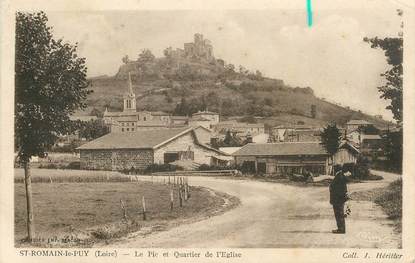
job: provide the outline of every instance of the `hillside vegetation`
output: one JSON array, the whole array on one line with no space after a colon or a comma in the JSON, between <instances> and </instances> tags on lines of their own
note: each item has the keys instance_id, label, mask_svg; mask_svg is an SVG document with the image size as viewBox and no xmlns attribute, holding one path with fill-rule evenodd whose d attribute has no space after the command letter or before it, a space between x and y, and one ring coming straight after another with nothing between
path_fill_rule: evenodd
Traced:
<instances>
[{"instance_id":1,"label":"hillside vegetation","mask_svg":"<svg viewBox=\"0 0 415 263\"><path fill-rule=\"evenodd\" d=\"M302 122L309 125L322 125L329 121L335 121L341 125L351 119L365 119L383 127L387 125L386 121L326 101L315 96L313 90L309 87L291 87L285 84L282 80L263 77L260 71L252 72L241 66L237 69L231 64L227 64L222 60L218 59L207 61L196 57L190 58L175 58L166 56L161 58L156 58L146 49L135 62L123 59L124 64L120 66L118 73L114 76L104 76L90 79L92 92L88 98L88 105L99 110L120 111L122 107L122 95L127 89L127 83L128 73L130 73L137 99L137 106L138 110L164 111L179 115L189 115L194 112L207 109L218 112L226 118L233 117L254 116L261 121L270 125L287 124Z\"/></svg>"}]
</instances>

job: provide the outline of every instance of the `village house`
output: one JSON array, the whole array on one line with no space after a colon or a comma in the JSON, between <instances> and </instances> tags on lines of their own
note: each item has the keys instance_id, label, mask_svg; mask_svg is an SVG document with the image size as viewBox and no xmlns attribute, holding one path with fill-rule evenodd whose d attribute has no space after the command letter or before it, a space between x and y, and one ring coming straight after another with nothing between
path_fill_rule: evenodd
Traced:
<instances>
[{"instance_id":1,"label":"village house","mask_svg":"<svg viewBox=\"0 0 415 263\"><path fill-rule=\"evenodd\" d=\"M298 125L287 126L281 125L283 126L277 126L272 128L272 138L277 142L316 142L320 141L321 128L317 128L308 126Z\"/></svg>"},{"instance_id":2,"label":"village house","mask_svg":"<svg viewBox=\"0 0 415 263\"><path fill-rule=\"evenodd\" d=\"M198 140L194 128L190 127L184 128L176 128L152 130L144 130L132 132L125 132L122 137L116 133L111 133L83 145L77 148L80 152L81 169L108 170L143 169L152 164L165 164L180 160L188 160L200 164L217 164L219 159L225 161L231 158L229 155L202 143Z\"/></svg>"},{"instance_id":3,"label":"village house","mask_svg":"<svg viewBox=\"0 0 415 263\"><path fill-rule=\"evenodd\" d=\"M347 133L348 133L358 129L366 126L373 125L373 124L365 120L350 120L346 123L346 127Z\"/></svg>"},{"instance_id":4,"label":"village house","mask_svg":"<svg viewBox=\"0 0 415 263\"><path fill-rule=\"evenodd\" d=\"M265 127L263 123L252 123L238 122L235 120L232 120L228 121L223 121L213 125L213 129L215 132L224 134L228 131L232 131L243 136L247 134L249 132L251 136L255 136L257 134L264 134L265 132Z\"/></svg>"},{"instance_id":5,"label":"village house","mask_svg":"<svg viewBox=\"0 0 415 263\"><path fill-rule=\"evenodd\" d=\"M201 126L206 128L208 129L212 129L214 125L218 123L219 121L219 114L214 112L209 111L205 110L207 111L199 111L195 113L192 114L192 116L189 121L189 126L193 127L197 127Z\"/></svg>"},{"instance_id":6,"label":"village house","mask_svg":"<svg viewBox=\"0 0 415 263\"><path fill-rule=\"evenodd\" d=\"M376 154L382 152L383 147L383 143L382 138L380 135L374 135L362 134L360 138L360 151L364 154Z\"/></svg>"},{"instance_id":7,"label":"village house","mask_svg":"<svg viewBox=\"0 0 415 263\"><path fill-rule=\"evenodd\" d=\"M267 174L286 175L295 173L300 174L307 171L317 174L328 174L331 170L330 166L332 165L328 154L321 144L317 142L286 142L282 143L275 143L259 144L251 143L244 146L232 154L236 165L247 168L256 173ZM335 164L354 163L356 162L359 151L347 143L343 143L333 158Z\"/></svg>"}]
</instances>

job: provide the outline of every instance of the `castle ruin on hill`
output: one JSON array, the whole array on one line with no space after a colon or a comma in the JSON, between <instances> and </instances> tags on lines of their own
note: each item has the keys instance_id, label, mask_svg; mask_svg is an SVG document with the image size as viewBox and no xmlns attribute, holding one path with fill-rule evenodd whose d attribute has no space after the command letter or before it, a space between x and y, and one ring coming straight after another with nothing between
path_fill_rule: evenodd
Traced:
<instances>
[{"instance_id":1,"label":"castle ruin on hill","mask_svg":"<svg viewBox=\"0 0 415 263\"><path fill-rule=\"evenodd\" d=\"M184 43L184 49L178 48L174 50L170 47L165 50L165 54L167 57L178 58L196 58L203 59L207 61L211 61L215 60L213 53L213 48L211 43L209 39L204 39L203 35L197 32L194 36L194 42Z\"/></svg>"}]
</instances>

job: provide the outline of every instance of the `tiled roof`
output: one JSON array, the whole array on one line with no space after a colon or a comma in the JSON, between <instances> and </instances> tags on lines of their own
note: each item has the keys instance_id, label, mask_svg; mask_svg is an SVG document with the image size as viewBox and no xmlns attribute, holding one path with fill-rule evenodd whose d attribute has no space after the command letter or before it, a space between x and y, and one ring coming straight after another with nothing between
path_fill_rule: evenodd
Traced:
<instances>
[{"instance_id":1,"label":"tiled roof","mask_svg":"<svg viewBox=\"0 0 415 263\"><path fill-rule=\"evenodd\" d=\"M169 117L173 120L186 120L189 118L186 116L171 116Z\"/></svg>"},{"instance_id":2,"label":"tiled roof","mask_svg":"<svg viewBox=\"0 0 415 263\"><path fill-rule=\"evenodd\" d=\"M162 111L155 111L151 112L151 115L156 116L167 116L171 115L167 113Z\"/></svg>"},{"instance_id":3,"label":"tiled roof","mask_svg":"<svg viewBox=\"0 0 415 263\"><path fill-rule=\"evenodd\" d=\"M176 137L181 134L192 130L191 128L187 127L185 128L158 129L156 130L148 130L132 132L118 133L111 133L103 136L85 144L79 147L78 149L149 149L154 147Z\"/></svg>"},{"instance_id":4,"label":"tiled roof","mask_svg":"<svg viewBox=\"0 0 415 263\"><path fill-rule=\"evenodd\" d=\"M96 120L98 119L97 116L76 116L72 115L71 117L70 115L70 120L73 121L77 121L77 120L81 121L85 121L86 122L92 120Z\"/></svg>"},{"instance_id":5,"label":"tiled roof","mask_svg":"<svg viewBox=\"0 0 415 263\"><path fill-rule=\"evenodd\" d=\"M218 113L209 111L201 111L199 112L191 114L193 115L218 115Z\"/></svg>"},{"instance_id":6,"label":"tiled roof","mask_svg":"<svg viewBox=\"0 0 415 263\"><path fill-rule=\"evenodd\" d=\"M380 140L382 139L380 135L374 135L362 134L361 137L362 140L367 140L365 139L374 140Z\"/></svg>"},{"instance_id":7,"label":"tiled roof","mask_svg":"<svg viewBox=\"0 0 415 263\"><path fill-rule=\"evenodd\" d=\"M285 143L251 143L244 146L233 154L235 156L268 156L272 155L276 156L299 155L327 155L326 151L320 143L316 142L287 142Z\"/></svg>"},{"instance_id":8,"label":"tiled roof","mask_svg":"<svg viewBox=\"0 0 415 263\"><path fill-rule=\"evenodd\" d=\"M104 112L104 117L112 117L129 116L137 116L138 114L138 112L110 112L106 111L108 112Z\"/></svg>"},{"instance_id":9,"label":"tiled roof","mask_svg":"<svg viewBox=\"0 0 415 263\"><path fill-rule=\"evenodd\" d=\"M371 123L365 120L351 120L347 122L347 125L366 125L371 124Z\"/></svg>"},{"instance_id":10,"label":"tiled roof","mask_svg":"<svg viewBox=\"0 0 415 263\"><path fill-rule=\"evenodd\" d=\"M194 116L196 117L192 117L191 121L212 121L209 119L205 118L201 116Z\"/></svg>"}]
</instances>

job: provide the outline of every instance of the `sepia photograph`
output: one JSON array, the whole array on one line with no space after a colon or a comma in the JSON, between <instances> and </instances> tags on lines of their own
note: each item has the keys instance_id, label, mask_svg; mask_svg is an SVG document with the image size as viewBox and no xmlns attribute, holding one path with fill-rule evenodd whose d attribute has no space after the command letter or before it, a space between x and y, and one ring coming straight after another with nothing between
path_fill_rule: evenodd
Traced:
<instances>
[{"instance_id":1,"label":"sepia photograph","mask_svg":"<svg viewBox=\"0 0 415 263\"><path fill-rule=\"evenodd\" d=\"M403 82L409 72L404 71L405 16L414 10L413 2L386 1L374 11L370 8L317 8L322 4L308 0L301 2L302 8L189 9L81 9L16 9L13 13L13 87L8 102L13 109L12 130L13 164L10 189L13 200L9 207L13 220L13 246L21 257L51 257L68 255L89 257L90 249L98 249L94 256L115 256L106 250L150 248L222 248L211 255L217 259L243 258L243 252L230 249L343 249L338 259L347 260L370 258L375 262L403 262L403 215L403 183L408 175L403 172L404 146ZM210 255L190 250L176 250L169 256L175 259L196 259ZM152 257L160 259L156 252L135 250L128 253L131 258ZM378 249L375 254L360 249Z\"/></svg>"}]
</instances>

